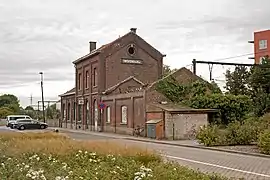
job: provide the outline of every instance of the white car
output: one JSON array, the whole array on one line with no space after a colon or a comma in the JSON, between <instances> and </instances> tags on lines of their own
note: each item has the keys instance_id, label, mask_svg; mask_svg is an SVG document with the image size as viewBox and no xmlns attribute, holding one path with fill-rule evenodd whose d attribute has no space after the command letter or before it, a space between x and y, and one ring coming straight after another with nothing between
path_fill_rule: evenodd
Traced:
<instances>
[{"instance_id":1,"label":"white car","mask_svg":"<svg viewBox=\"0 0 270 180\"><path fill-rule=\"evenodd\" d=\"M12 128L13 128L13 125L11 125L15 123L17 119L27 119L32 120L32 118L30 116L26 115L10 115L6 117L6 126Z\"/></svg>"}]
</instances>

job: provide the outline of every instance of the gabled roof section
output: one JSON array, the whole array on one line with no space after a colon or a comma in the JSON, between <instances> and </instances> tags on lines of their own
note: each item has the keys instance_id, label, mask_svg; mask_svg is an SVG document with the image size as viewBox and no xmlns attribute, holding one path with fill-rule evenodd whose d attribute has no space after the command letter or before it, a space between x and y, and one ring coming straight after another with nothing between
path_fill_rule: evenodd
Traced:
<instances>
[{"instance_id":1,"label":"gabled roof section","mask_svg":"<svg viewBox=\"0 0 270 180\"><path fill-rule=\"evenodd\" d=\"M61 97L72 95L75 95L76 88L75 87L73 88L72 89L68 91L63 94L59 95Z\"/></svg>"},{"instance_id":2,"label":"gabled roof section","mask_svg":"<svg viewBox=\"0 0 270 180\"><path fill-rule=\"evenodd\" d=\"M161 81L170 77L175 77L178 83L179 82L181 84L185 84L199 80L204 81L202 82L206 82L208 83L207 81L196 75L186 68L184 67L183 67L179 69L160 79L154 82L149 86L148 87L147 89L149 89L153 87L158 83Z\"/></svg>"},{"instance_id":3,"label":"gabled roof section","mask_svg":"<svg viewBox=\"0 0 270 180\"><path fill-rule=\"evenodd\" d=\"M133 80L137 82L139 84L144 87L145 86L147 85L145 84L133 76L131 76L129 77L113 86L104 91L103 94L107 94L113 91L119 87L121 85L131 80Z\"/></svg>"},{"instance_id":4,"label":"gabled roof section","mask_svg":"<svg viewBox=\"0 0 270 180\"><path fill-rule=\"evenodd\" d=\"M164 55L148 43L142 38L134 32L132 31L131 31L127 33L123 36L122 36L107 44L103 45L99 48L95 50L94 50L88 54L74 61L73 64L76 64L86 59L97 55L101 53L113 45L114 45L115 42L120 40L131 34L135 35L137 38L143 41L143 43L147 44L155 53L160 55L161 56L166 56Z\"/></svg>"}]
</instances>

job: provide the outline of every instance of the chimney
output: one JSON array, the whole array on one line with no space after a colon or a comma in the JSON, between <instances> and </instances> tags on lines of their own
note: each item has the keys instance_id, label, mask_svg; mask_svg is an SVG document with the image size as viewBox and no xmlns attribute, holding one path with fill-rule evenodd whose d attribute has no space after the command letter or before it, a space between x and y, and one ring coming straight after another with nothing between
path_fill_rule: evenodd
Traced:
<instances>
[{"instance_id":1,"label":"chimney","mask_svg":"<svg viewBox=\"0 0 270 180\"><path fill-rule=\"evenodd\" d=\"M96 49L96 42L91 41L89 42L90 46L90 53L94 50Z\"/></svg>"},{"instance_id":2,"label":"chimney","mask_svg":"<svg viewBox=\"0 0 270 180\"><path fill-rule=\"evenodd\" d=\"M137 28L131 28L130 31L136 34L136 32Z\"/></svg>"}]
</instances>

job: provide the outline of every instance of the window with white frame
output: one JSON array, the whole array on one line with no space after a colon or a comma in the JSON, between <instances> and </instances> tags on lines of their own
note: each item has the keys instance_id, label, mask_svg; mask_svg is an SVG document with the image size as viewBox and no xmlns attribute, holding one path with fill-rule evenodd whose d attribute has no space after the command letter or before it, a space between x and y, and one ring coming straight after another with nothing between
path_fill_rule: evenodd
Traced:
<instances>
[{"instance_id":1,"label":"window with white frame","mask_svg":"<svg viewBox=\"0 0 270 180\"><path fill-rule=\"evenodd\" d=\"M267 49L267 40L260 40L259 43L259 49Z\"/></svg>"},{"instance_id":2,"label":"window with white frame","mask_svg":"<svg viewBox=\"0 0 270 180\"><path fill-rule=\"evenodd\" d=\"M122 106L121 109L121 123L123 124L127 124L127 106Z\"/></svg>"},{"instance_id":3,"label":"window with white frame","mask_svg":"<svg viewBox=\"0 0 270 180\"><path fill-rule=\"evenodd\" d=\"M111 109L109 105L107 108L106 106L106 122L109 123L110 123L111 119Z\"/></svg>"}]
</instances>

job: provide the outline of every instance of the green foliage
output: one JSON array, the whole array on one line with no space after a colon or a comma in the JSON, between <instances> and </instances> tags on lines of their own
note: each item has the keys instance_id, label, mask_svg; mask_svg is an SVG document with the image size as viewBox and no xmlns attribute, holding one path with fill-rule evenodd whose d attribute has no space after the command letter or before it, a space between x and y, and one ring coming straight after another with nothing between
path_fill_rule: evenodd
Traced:
<instances>
[{"instance_id":1,"label":"green foliage","mask_svg":"<svg viewBox=\"0 0 270 180\"><path fill-rule=\"evenodd\" d=\"M270 155L270 129L268 129L266 130L260 134L258 144L258 146L262 153Z\"/></svg>"},{"instance_id":2,"label":"green foliage","mask_svg":"<svg viewBox=\"0 0 270 180\"><path fill-rule=\"evenodd\" d=\"M28 106L24 109L27 111L34 111L34 108L32 106Z\"/></svg>"},{"instance_id":3,"label":"green foliage","mask_svg":"<svg viewBox=\"0 0 270 180\"><path fill-rule=\"evenodd\" d=\"M250 72L248 70L245 66L236 66L233 72L232 72L229 70L227 70L225 75L226 79L226 85L225 87L227 91L228 89L228 93L235 95L247 95L249 92L248 85L248 81L250 76Z\"/></svg>"},{"instance_id":4,"label":"green foliage","mask_svg":"<svg viewBox=\"0 0 270 180\"><path fill-rule=\"evenodd\" d=\"M229 94L228 95L218 94L207 94L209 95L201 96L196 96L190 99L189 104L191 107L196 108L206 108L219 109L220 113L220 115L223 124L227 124L233 121L238 120L242 120L242 119L250 110L251 102L249 97L247 96L241 95L237 96Z\"/></svg>"},{"instance_id":5,"label":"green foliage","mask_svg":"<svg viewBox=\"0 0 270 180\"><path fill-rule=\"evenodd\" d=\"M0 97L0 118L5 118L5 116L12 114L16 114L20 112L20 107L18 98L16 96L9 94L5 94L1 96Z\"/></svg>"},{"instance_id":6,"label":"green foliage","mask_svg":"<svg viewBox=\"0 0 270 180\"><path fill-rule=\"evenodd\" d=\"M229 145L247 145L252 144L252 143L257 141L257 128L253 123L249 122L240 123L239 121L235 121L235 122L229 124L227 128L227 133L226 140Z\"/></svg>"},{"instance_id":7,"label":"green foliage","mask_svg":"<svg viewBox=\"0 0 270 180\"><path fill-rule=\"evenodd\" d=\"M12 109L11 109L7 107L1 107L0 110L0 118L4 118L9 115L12 115L13 113Z\"/></svg>"},{"instance_id":8,"label":"green foliage","mask_svg":"<svg viewBox=\"0 0 270 180\"><path fill-rule=\"evenodd\" d=\"M178 69L171 69L170 66L166 65L163 65L163 77L164 77L176 71Z\"/></svg>"},{"instance_id":9,"label":"green foliage","mask_svg":"<svg viewBox=\"0 0 270 180\"><path fill-rule=\"evenodd\" d=\"M223 133L217 125L211 125L209 126L205 126L198 131L196 137L198 140L200 144L204 144L206 146L213 146L222 145L226 145L226 138L224 132Z\"/></svg>"},{"instance_id":10,"label":"green foliage","mask_svg":"<svg viewBox=\"0 0 270 180\"><path fill-rule=\"evenodd\" d=\"M223 124L227 124L231 122L237 120L241 120L250 110L251 104L250 97L242 95L237 96L229 94L225 95L221 93L220 89L215 86L213 82L212 84L199 80L187 85L182 85L177 82L173 77L168 77L158 83L156 89L167 97L170 101L177 103L183 103L193 108L203 109L205 108L216 109L220 109L220 116Z\"/></svg>"}]
</instances>

